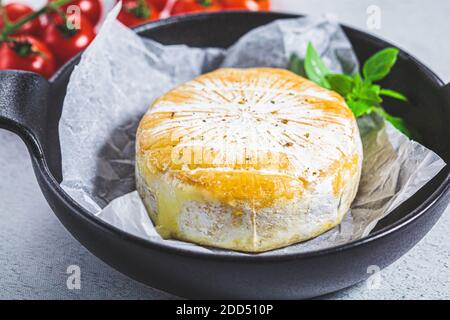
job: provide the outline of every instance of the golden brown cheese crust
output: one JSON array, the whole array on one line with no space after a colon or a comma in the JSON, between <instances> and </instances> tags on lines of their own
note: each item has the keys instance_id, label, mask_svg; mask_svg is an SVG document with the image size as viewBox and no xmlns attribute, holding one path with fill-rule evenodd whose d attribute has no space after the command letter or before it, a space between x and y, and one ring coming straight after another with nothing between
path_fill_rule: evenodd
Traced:
<instances>
[{"instance_id":1,"label":"golden brown cheese crust","mask_svg":"<svg viewBox=\"0 0 450 320\"><path fill-rule=\"evenodd\" d=\"M213 246L245 251L261 251L311 238L339 223L354 197L359 180L362 156L361 144L355 119L342 97L286 70L266 68L251 69L222 69L201 76L180 86L157 99L142 120L137 132L137 175L138 189L153 220L163 235ZM282 212L294 225L271 221L271 217L283 220ZM322 200L325 204L316 204L314 197ZM320 215L318 209L329 211Z\"/></svg>"}]
</instances>

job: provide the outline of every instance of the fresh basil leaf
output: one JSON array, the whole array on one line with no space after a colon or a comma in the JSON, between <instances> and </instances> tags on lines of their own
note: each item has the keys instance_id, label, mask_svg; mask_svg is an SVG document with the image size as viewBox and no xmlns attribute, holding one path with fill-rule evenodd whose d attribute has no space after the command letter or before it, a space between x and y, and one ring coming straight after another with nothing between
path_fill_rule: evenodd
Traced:
<instances>
[{"instance_id":1,"label":"fresh basil leaf","mask_svg":"<svg viewBox=\"0 0 450 320\"><path fill-rule=\"evenodd\" d=\"M380 96L381 87L379 85L371 84L370 87L370 91L371 89L374 93L375 94L378 96ZM380 98L381 100L381 97Z\"/></svg>"},{"instance_id":2,"label":"fresh basil leaf","mask_svg":"<svg viewBox=\"0 0 450 320\"><path fill-rule=\"evenodd\" d=\"M331 73L322 60L320 56L312 44L313 43L308 43L307 51L306 53L304 66L307 77L312 81L325 88L329 89L330 85L324 76Z\"/></svg>"},{"instance_id":3,"label":"fresh basil leaf","mask_svg":"<svg viewBox=\"0 0 450 320\"><path fill-rule=\"evenodd\" d=\"M399 50L395 48L387 48L382 50L375 54L370 58L366 61L363 67L363 74L365 79L372 81L377 81L382 79L387 76L392 68L396 62Z\"/></svg>"},{"instance_id":4,"label":"fresh basil leaf","mask_svg":"<svg viewBox=\"0 0 450 320\"><path fill-rule=\"evenodd\" d=\"M398 50L394 48L388 48L381 51L372 56L363 66L363 72L364 80L358 72L353 77L342 74L331 74L330 70L326 67L321 58L311 43L309 42L303 68L302 61L297 57L292 55L289 64L289 69L300 75L305 75L312 81L325 88L333 90L344 96L347 104L357 118L370 113L375 112L382 116L385 120L390 122L396 128L408 136L412 134L403 119L388 114L380 105L383 101L382 96L387 96L407 102L407 98L402 94L393 90L383 89L378 85L373 84L373 81L377 81L383 79L390 71L397 60Z\"/></svg>"},{"instance_id":5,"label":"fresh basil leaf","mask_svg":"<svg viewBox=\"0 0 450 320\"><path fill-rule=\"evenodd\" d=\"M357 73L353 76L354 86L352 92L357 95L358 94L360 90L363 85L363 81L360 74L358 73Z\"/></svg>"},{"instance_id":6,"label":"fresh basil leaf","mask_svg":"<svg viewBox=\"0 0 450 320\"><path fill-rule=\"evenodd\" d=\"M298 75L305 77L307 76L305 70L304 65L304 61L297 56L296 54L292 54L289 61L288 68L291 71L297 74Z\"/></svg>"},{"instance_id":7,"label":"fresh basil leaf","mask_svg":"<svg viewBox=\"0 0 450 320\"><path fill-rule=\"evenodd\" d=\"M373 106L363 101L349 100L348 99L347 104L352 111L356 118L360 117L366 114L368 114L372 112Z\"/></svg>"},{"instance_id":8,"label":"fresh basil leaf","mask_svg":"<svg viewBox=\"0 0 450 320\"><path fill-rule=\"evenodd\" d=\"M358 93L358 98L365 101L370 104L377 105L378 105L383 101L379 95L380 90L378 86L368 84L364 84L360 89Z\"/></svg>"},{"instance_id":9,"label":"fresh basil leaf","mask_svg":"<svg viewBox=\"0 0 450 320\"><path fill-rule=\"evenodd\" d=\"M388 89L381 89L380 91L380 95L386 96L399 100L407 102L408 100L406 96L396 91Z\"/></svg>"},{"instance_id":10,"label":"fresh basil leaf","mask_svg":"<svg viewBox=\"0 0 450 320\"><path fill-rule=\"evenodd\" d=\"M341 74L329 74L324 78L328 81L330 85L330 89L335 91L341 95L345 98L349 93L351 93L354 85L354 81L353 78L347 75Z\"/></svg>"}]
</instances>

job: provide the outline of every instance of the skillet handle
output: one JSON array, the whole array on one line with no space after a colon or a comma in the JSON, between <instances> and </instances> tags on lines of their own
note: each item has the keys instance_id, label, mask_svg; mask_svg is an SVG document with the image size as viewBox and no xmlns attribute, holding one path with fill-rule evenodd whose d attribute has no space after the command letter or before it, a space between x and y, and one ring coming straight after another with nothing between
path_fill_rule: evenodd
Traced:
<instances>
[{"instance_id":1,"label":"skillet handle","mask_svg":"<svg viewBox=\"0 0 450 320\"><path fill-rule=\"evenodd\" d=\"M46 131L47 102L50 85L48 81L40 76L34 73L24 71L6 70L0 72L0 127L13 132L20 136L27 146L31 154L39 158L43 157L42 142Z\"/></svg>"}]
</instances>

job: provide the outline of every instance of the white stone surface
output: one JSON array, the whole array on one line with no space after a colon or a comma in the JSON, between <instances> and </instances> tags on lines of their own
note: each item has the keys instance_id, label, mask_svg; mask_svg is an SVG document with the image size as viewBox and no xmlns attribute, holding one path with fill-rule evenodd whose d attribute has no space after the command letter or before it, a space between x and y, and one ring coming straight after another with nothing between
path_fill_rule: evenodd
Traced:
<instances>
[{"instance_id":1,"label":"white stone surface","mask_svg":"<svg viewBox=\"0 0 450 320\"><path fill-rule=\"evenodd\" d=\"M26 148L19 138L8 132L0 129L0 299L43 299L47 298L62 299L170 299L175 297L137 283L106 265L83 248L60 224L45 201L36 182ZM273 0L275 9L310 14L330 13L344 23L366 30L366 10L369 5L378 5L382 13L381 29L371 31L397 44L427 64L445 81L450 81L450 64L448 58L450 43L440 38L450 33L450 2L446 0L435 0L431 1L413 0ZM381 286L377 289L368 289L366 282L323 298L330 299L450 299L450 235L447 230L450 223L450 208L425 238L407 254L383 271L381 275ZM67 277L66 270L69 265L79 265L81 270L81 290L68 290L66 284Z\"/></svg>"}]
</instances>

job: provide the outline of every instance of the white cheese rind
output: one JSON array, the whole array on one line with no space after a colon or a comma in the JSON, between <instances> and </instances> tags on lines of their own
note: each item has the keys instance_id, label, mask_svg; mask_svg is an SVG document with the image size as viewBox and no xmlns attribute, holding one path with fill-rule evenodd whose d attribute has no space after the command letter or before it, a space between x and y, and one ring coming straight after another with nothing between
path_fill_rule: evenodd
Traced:
<instances>
[{"instance_id":1,"label":"white cheese rind","mask_svg":"<svg viewBox=\"0 0 450 320\"><path fill-rule=\"evenodd\" d=\"M157 100L144 117L138 130L136 175L138 190L153 221L162 235L205 245L249 252L259 252L274 249L315 237L340 223L356 194L361 171L362 149L356 121L342 98L335 93L321 88L302 78L280 69L223 69L188 82ZM176 157L181 150L195 151L199 150L212 150L210 155L200 157L203 162L190 163ZM230 175L250 174L251 180L236 181L243 186L229 185ZM267 180L279 181L286 193L260 183ZM250 190L248 197L239 193L236 187ZM255 164L245 159L258 160Z\"/></svg>"}]
</instances>

